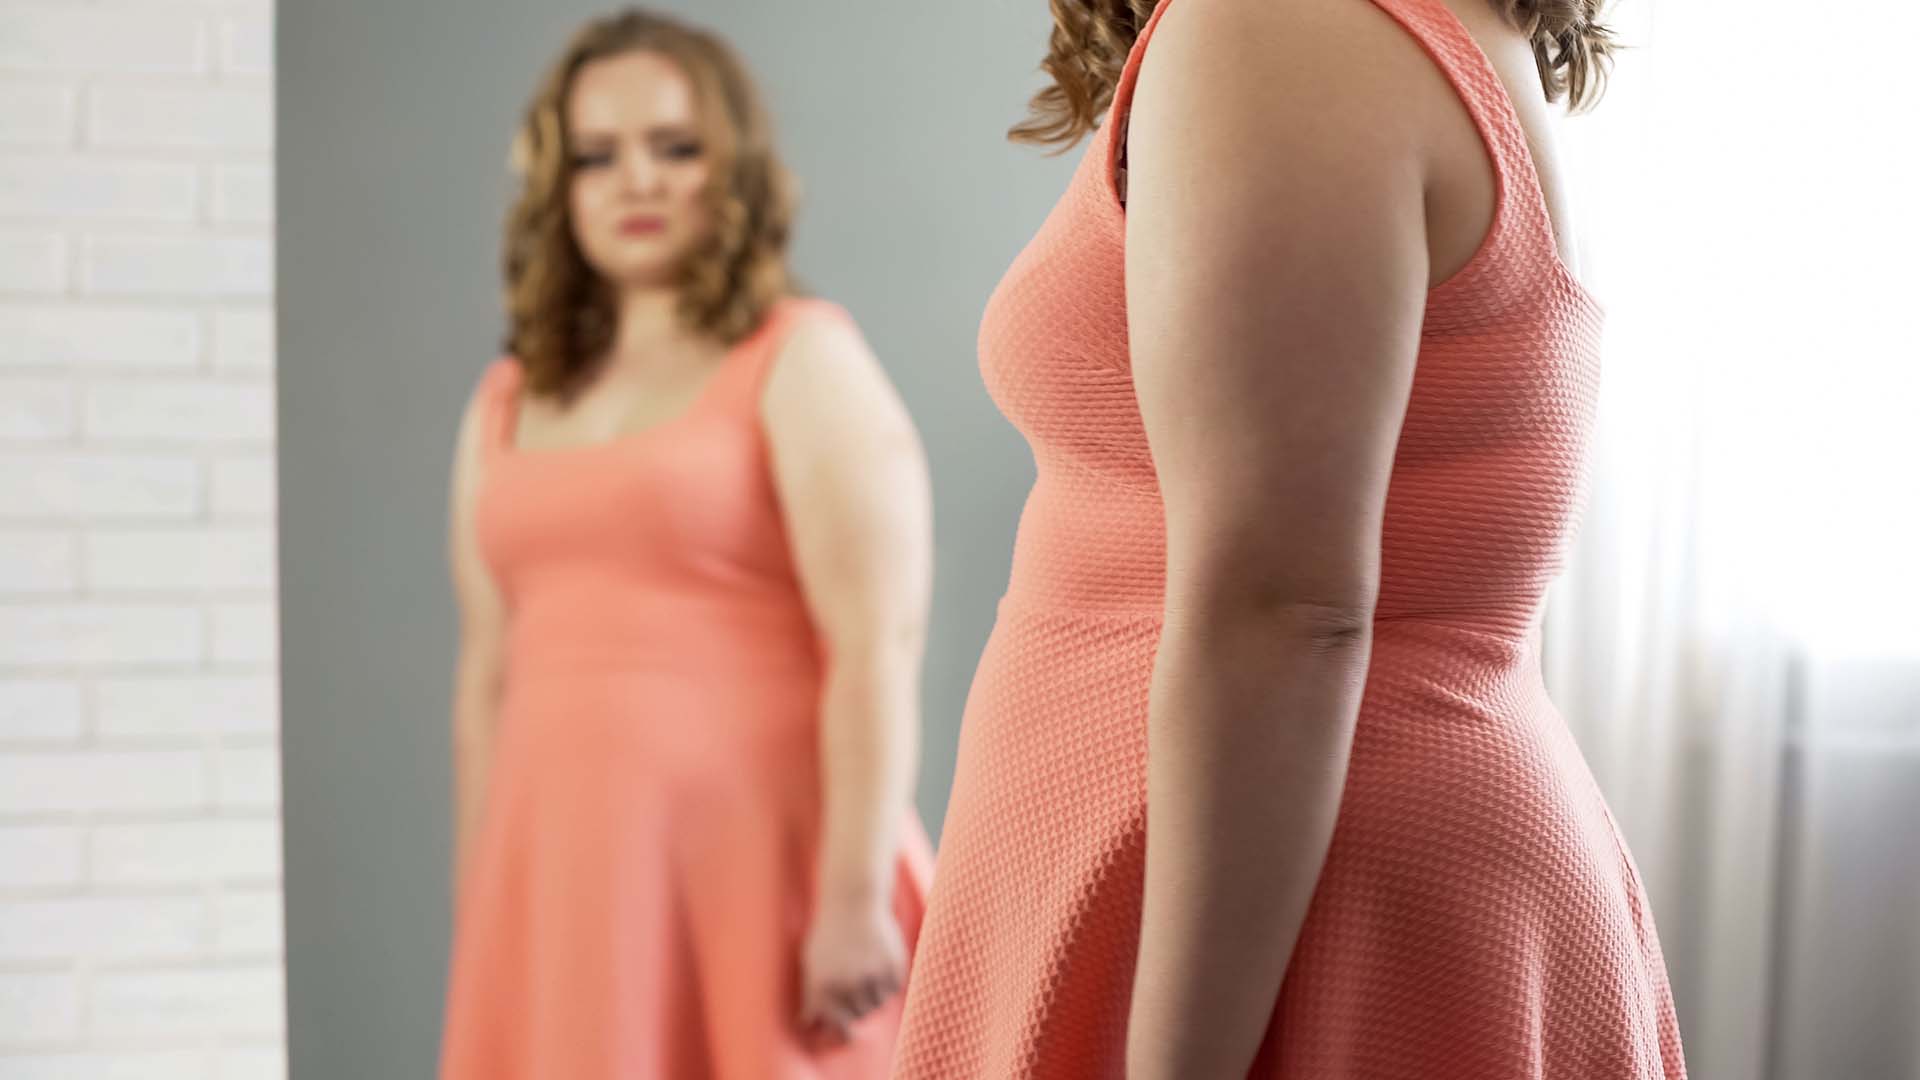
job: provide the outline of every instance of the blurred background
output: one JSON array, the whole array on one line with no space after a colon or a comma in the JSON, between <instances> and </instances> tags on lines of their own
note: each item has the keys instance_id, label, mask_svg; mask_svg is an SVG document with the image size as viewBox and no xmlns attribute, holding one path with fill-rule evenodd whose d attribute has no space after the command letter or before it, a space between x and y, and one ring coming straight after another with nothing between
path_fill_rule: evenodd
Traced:
<instances>
[{"instance_id":1,"label":"blurred background","mask_svg":"<svg viewBox=\"0 0 1920 1080\"><path fill-rule=\"evenodd\" d=\"M0 0L0 1080L411 1077L432 1071L446 952L448 797L446 700L453 627L442 554L446 468L458 407L498 345L498 248L507 138L539 68L594 5L351 0L273 8L269 0ZM1597 113L1568 122L1564 140L1596 286L1611 316L1593 490L1573 565L1551 595L1547 679L1605 789L1653 896L1694 1076L1711 1080L1920 1080L1920 435L1910 417L1920 390L1914 113L1894 49L1920 29L1909 6L1620 0L1611 17L1629 48ZM978 384L972 336L986 294L1057 196L1071 164L1002 141L1033 88L1049 18L1041 0L810 6L728 1L663 4L726 32L758 75L804 193L794 261L807 283L858 317L923 430L933 465L939 552L918 805L937 833L966 683L990 625L1032 465Z\"/></svg>"}]
</instances>

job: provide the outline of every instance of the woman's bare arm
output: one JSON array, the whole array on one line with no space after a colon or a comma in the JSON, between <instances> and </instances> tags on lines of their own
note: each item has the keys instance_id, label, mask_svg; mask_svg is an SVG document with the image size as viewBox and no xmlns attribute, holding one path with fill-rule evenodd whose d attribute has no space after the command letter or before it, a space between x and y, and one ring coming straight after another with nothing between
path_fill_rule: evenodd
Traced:
<instances>
[{"instance_id":1,"label":"woman's bare arm","mask_svg":"<svg viewBox=\"0 0 1920 1080\"><path fill-rule=\"evenodd\" d=\"M1266 1027L1331 839L1370 655L1385 493L1414 369L1429 276L1416 100L1432 87L1403 81L1418 48L1372 6L1339 0L1212 0L1173 7L1163 18L1141 73L1130 126L1127 279L1133 374L1165 503L1168 559L1164 630L1150 687L1147 862L1142 933L1129 1030L1128 1075L1138 1080L1245 1075Z\"/></svg>"},{"instance_id":2,"label":"woman's bare arm","mask_svg":"<svg viewBox=\"0 0 1920 1080\"><path fill-rule=\"evenodd\" d=\"M450 489L449 560L458 613L459 640L453 686L452 733L455 808L453 873L456 891L465 878L470 850L482 808L493 747L501 677L505 616L497 587L478 549L473 511L482 473L483 404L478 394L465 411L457 439Z\"/></svg>"},{"instance_id":3,"label":"woman's bare arm","mask_svg":"<svg viewBox=\"0 0 1920 1080\"><path fill-rule=\"evenodd\" d=\"M808 948L808 997L803 1018L840 1029L899 990L905 961L890 910L901 823L909 804L917 768L920 680L931 586L931 502L926 461L914 424L879 363L854 325L837 319L809 318L785 344L765 389L763 408L776 481L803 594L829 655L820 705L820 758L823 810L815 921Z\"/></svg>"}]
</instances>

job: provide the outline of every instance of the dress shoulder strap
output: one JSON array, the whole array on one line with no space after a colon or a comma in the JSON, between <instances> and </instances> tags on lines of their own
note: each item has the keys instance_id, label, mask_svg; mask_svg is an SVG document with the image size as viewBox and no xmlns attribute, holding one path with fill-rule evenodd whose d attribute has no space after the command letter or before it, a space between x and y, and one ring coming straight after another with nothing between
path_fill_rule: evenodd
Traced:
<instances>
[{"instance_id":1,"label":"dress shoulder strap","mask_svg":"<svg viewBox=\"0 0 1920 1080\"><path fill-rule=\"evenodd\" d=\"M816 297L787 297L779 301L771 308L758 327L738 345L739 353L726 374L730 382L724 397L737 408L757 410L770 374L785 346L799 328L816 320L829 320L853 326L852 316L839 304Z\"/></svg>"},{"instance_id":2,"label":"dress shoulder strap","mask_svg":"<svg viewBox=\"0 0 1920 1080\"><path fill-rule=\"evenodd\" d=\"M483 372L474 392L483 431L483 453L488 459L511 448L515 438L520 392L524 379L524 369L516 357L497 358Z\"/></svg>"}]
</instances>

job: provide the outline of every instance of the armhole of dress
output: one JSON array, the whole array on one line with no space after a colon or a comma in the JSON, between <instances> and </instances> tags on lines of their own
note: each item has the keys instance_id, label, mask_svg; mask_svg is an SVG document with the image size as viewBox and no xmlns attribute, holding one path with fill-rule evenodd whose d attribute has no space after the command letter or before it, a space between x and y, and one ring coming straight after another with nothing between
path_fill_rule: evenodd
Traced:
<instances>
[{"instance_id":1,"label":"armhole of dress","mask_svg":"<svg viewBox=\"0 0 1920 1080\"><path fill-rule=\"evenodd\" d=\"M1502 264L1495 252L1516 242L1538 248L1557 260L1558 245L1524 125L1493 63L1462 21L1440 0L1371 0L1421 45L1470 116L1494 173L1496 188L1493 220L1471 259L1450 277L1434 287L1434 291L1451 290L1481 278Z\"/></svg>"},{"instance_id":2,"label":"armhole of dress","mask_svg":"<svg viewBox=\"0 0 1920 1080\"><path fill-rule=\"evenodd\" d=\"M1101 184L1117 207L1124 211L1127 198L1127 131L1130 120L1132 96L1149 41L1159 21L1173 0L1160 0L1135 38L1116 84L1101 135L1103 164Z\"/></svg>"}]
</instances>

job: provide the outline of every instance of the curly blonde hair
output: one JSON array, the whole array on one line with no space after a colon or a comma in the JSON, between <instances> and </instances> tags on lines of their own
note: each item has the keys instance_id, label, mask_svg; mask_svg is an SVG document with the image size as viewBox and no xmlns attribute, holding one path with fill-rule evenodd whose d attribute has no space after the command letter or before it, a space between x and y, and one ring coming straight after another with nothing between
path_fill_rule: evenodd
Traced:
<instances>
[{"instance_id":1,"label":"curly blonde hair","mask_svg":"<svg viewBox=\"0 0 1920 1080\"><path fill-rule=\"evenodd\" d=\"M715 168L705 198L714 228L679 271L680 313L686 323L730 345L750 333L791 286L786 259L794 205L794 182L774 151L769 118L742 61L720 37L646 10L628 9L589 22L578 31L540 81L512 144L511 164L522 186L506 217L504 244L505 307L510 320L503 347L523 363L530 392L567 398L578 390L613 339L616 317L613 291L585 260L574 236L568 198L573 169L565 121L567 101L578 72L590 62L637 51L655 52L674 60L693 83Z\"/></svg>"},{"instance_id":2,"label":"curly blonde hair","mask_svg":"<svg viewBox=\"0 0 1920 1080\"><path fill-rule=\"evenodd\" d=\"M1096 127L1110 105L1126 58L1160 0L1050 0L1054 24L1042 69L1053 81L1031 99L1029 117L1007 133L1013 141L1062 147L1070 146ZM1492 0L1508 22L1529 36L1542 84L1550 101L1566 100L1575 112L1591 109L1603 94L1607 68L1618 46L1611 30L1599 22L1604 0Z\"/></svg>"}]
</instances>

